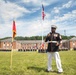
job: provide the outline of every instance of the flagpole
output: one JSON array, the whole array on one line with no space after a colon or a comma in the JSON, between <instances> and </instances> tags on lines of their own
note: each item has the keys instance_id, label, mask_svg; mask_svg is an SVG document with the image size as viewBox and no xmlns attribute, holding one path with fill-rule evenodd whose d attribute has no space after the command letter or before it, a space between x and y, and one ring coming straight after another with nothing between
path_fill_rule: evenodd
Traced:
<instances>
[{"instance_id":1,"label":"flagpole","mask_svg":"<svg viewBox=\"0 0 76 75\"><path fill-rule=\"evenodd\" d=\"M42 45L43 43L43 20L42 22Z\"/></svg>"},{"instance_id":2,"label":"flagpole","mask_svg":"<svg viewBox=\"0 0 76 75\"><path fill-rule=\"evenodd\" d=\"M43 26L44 16L45 18L44 7L42 3L42 5L42 45L43 43Z\"/></svg>"},{"instance_id":3,"label":"flagpole","mask_svg":"<svg viewBox=\"0 0 76 75\"><path fill-rule=\"evenodd\" d=\"M10 67L12 70L12 62L13 50L13 42L14 38L12 36L12 45L11 56Z\"/></svg>"},{"instance_id":4,"label":"flagpole","mask_svg":"<svg viewBox=\"0 0 76 75\"><path fill-rule=\"evenodd\" d=\"M42 3L42 12L41 10L42 18L42 23L41 21L42 25L42 45L43 43L43 23L44 17L43 12L44 14L44 8Z\"/></svg>"},{"instance_id":5,"label":"flagpole","mask_svg":"<svg viewBox=\"0 0 76 75\"><path fill-rule=\"evenodd\" d=\"M12 30L13 34L12 37L12 45L11 54L10 65L11 70L12 68L12 64L13 52L13 42L16 35L16 30L15 21L13 19L13 26Z\"/></svg>"}]
</instances>

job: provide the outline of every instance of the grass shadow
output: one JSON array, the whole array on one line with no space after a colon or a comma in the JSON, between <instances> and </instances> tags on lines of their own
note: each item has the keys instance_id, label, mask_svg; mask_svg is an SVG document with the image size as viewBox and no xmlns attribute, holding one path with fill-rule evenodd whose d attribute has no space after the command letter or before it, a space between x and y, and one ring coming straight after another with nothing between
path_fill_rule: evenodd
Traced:
<instances>
[{"instance_id":1,"label":"grass shadow","mask_svg":"<svg viewBox=\"0 0 76 75\"><path fill-rule=\"evenodd\" d=\"M44 71L45 73L46 71L46 69L41 67L34 66L30 66L26 68L30 70L34 70L38 72ZM52 73L57 73L57 71L53 70L55 71L51 72Z\"/></svg>"},{"instance_id":2,"label":"grass shadow","mask_svg":"<svg viewBox=\"0 0 76 75\"><path fill-rule=\"evenodd\" d=\"M34 70L38 72L43 71L45 71L45 68L43 68L35 66L31 66L27 67L27 69Z\"/></svg>"}]
</instances>

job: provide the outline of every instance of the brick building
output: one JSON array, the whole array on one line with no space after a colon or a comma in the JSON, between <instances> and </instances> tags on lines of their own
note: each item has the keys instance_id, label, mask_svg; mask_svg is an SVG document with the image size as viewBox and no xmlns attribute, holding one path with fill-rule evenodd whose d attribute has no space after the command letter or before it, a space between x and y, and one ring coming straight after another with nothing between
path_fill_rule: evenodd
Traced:
<instances>
[{"instance_id":1,"label":"brick building","mask_svg":"<svg viewBox=\"0 0 76 75\"><path fill-rule=\"evenodd\" d=\"M14 40L12 44L12 39L13 38L8 38L10 39L1 40L0 43L0 50L11 50L12 49L12 45L13 45L13 50L18 51L19 50L23 51L30 50L40 50L41 48L42 41L40 40ZM63 49L67 50L74 49L76 48L76 37L71 38L73 39L67 40L62 40L62 46L59 48L65 50ZM45 42L44 46L46 50L47 48L47 44Z\"/></svg>"},{"instance_id":2,"label":"brick building","mask_svg":"<svg viewBox=\"0 0 76 75\"><path fill-rule=\"evenodd\" d=\"M18 50L16 51L20 50L22 51L25 50L23 51L30 50L34 50L41 49L42 40L21 40L23 41L19 40L14 40L12 43L12 38L8 38L10 39L1 40L0 43L0 50L3 50L1 51L6 50L11 50L12 48L12 44L13 46L13 50ZM48 45L44 45L46 46ZM47 48L48 47L46 47L46 48Z\"/></svg>"},{"instance_id":3,"label":"brick building","mask_svg":"<svg viewBox=\"0 0 76 75\"><path fill-rule=\"evenodd\" d=\"M74 37L69 40L62 40L62 45L61 49L72 50L76 49L76 37Z\"/></svg>"},{"instance_id":4,"label":"brick building","mask_svg":"<svg viewBox=\"0 0 76 75\"><path fill-rule=\"evenodd\" d=\"M74 37L70 39L70 49L76 49L76 37Z\"/></svg>"},{"instance_id":5,"label":"brick building","mask_svg":"<svg viewBox=\"0 0 76 75\"><path fill-rule=\"evenodd\" d=\"M8 38L10 39L1 40L0 43L0 50L11 50L12 48L12 44L13 46L14 51L15 50L19 50L17 49L21 48L21 44L15 40L12 42L12 38Z\"/></svg>"},{"instance_id":6,"label":"brick building","mask_svg":"<svg viewBox=\"0 0 76 75\"><path fill-rule=\"evenodd\" d=\"M60 49L65 50L70 50L70 41L68 40L62 40L62 45Z\"/></svg>"}]
</instances>

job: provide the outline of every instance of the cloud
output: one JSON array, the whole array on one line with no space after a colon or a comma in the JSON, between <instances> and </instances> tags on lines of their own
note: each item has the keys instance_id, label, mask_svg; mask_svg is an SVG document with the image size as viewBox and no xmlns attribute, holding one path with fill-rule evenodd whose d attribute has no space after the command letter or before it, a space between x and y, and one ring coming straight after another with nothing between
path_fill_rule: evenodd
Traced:
<instances>
[{"instance_id":1,"label":"cloud","mask_svg":"<svg viewBox=\"0 0 76 75\"><path fill-rule=\"evenodd\" d=\"M43 22L40 20L34 20L36 21L32 20L34 21L28 22L23 23L22 21L20 22L21 21L17 21L17 30L18 34L16 35L21 36L19 35L26 36L32 36L41 35L42 33L42 29L44 29L44 31L48 30L49 26L47 25L49 25L49 21L45 21Z\"/></svg>"},{"instance_id":2,"label":"cloud","mask_svg":"<svg viewBox=\"0 0 76 75\"><path fill-rule=\"evenodd\" d=\"M54 6L54 11L52 12L57 13L61 12L60 11L59 8L55 7Z\"/></svg>"},{"instance_id":3,"label":"cloud","mask_svg":"<svg viewBox=\"0 0 76 75\"><path fill-rule=\"evenodd\" d=\"M23 2L30 6L32 5L35 6L41 6L43 4L46 6L56 2L59 0L22 0ZM31 4L31 5L28 4L32 3Z\"/></svg>"},{"instance_id":4,"label":"cloud","mask_svg":"<svg viewBox=\"0 0 76 75\"><path fill-rule=\"evenodd\" d=\"M54 23L66 21L74 19L76 19L75 14L76 16L76 10L71 11L73 12L67 12L69 13L62 15L64 16L58 17L60 16L55 16L54 20L52 20L52 22L56 22Z\"/></svg>"},{"instance_id":5,"label":"cloud","mask_svg":"<svg viewBox=\"0 0 76 75\"><path fill-rule=\"evenodd\" d=\"M69 1L69 2L63 5L62 8L67 8L71 7L72 3L72 1Z\"/></svg>"},{"instance_id":6,"label":"cloud","mask_svg":"<svg viewBox=\"0 0 76 75\"><path fill-rule=\"evenodd\" d=\"M42 28L43 30L43 34L46 35L50 32L50 28L52 24L58 25L56 26L58 27L57 32L61 33L59 34L64 34L64 30L68 31L67 32L67 35L75 34L76 35L75 31L76 29L76 10L72 9L70 12L68 9L70 9L70 8L75 6L76 5L74 1L75 0L71 1L66 2L68 3L63 4L63 3L59 5L55 6L55 5L51 8L53 9L50 8L51 4L56 3L54 2L58 2L58 0L42 0L44 1L38 0L23 0L15 2L14 1L12 2L9 0L6 2L5 2L1 0L0 1L0 32L3 32L0 35L0 37L12 36L12 22L13 18L15 18L17 29L17 36L31 36L42 35ZM43 22L41 18L41 13L40 11L42 3L43 3L46 8L45 15L46 13L45 19ZM68 12L64 13L61 11L65 11L66 8L67 10L67 11ZM50 9L51 11L51 12L49 11Z\"/></svg>"},{"instance_id":7,"label":"cloud","mask_svg":"<svg viewBox=\"0 0 76 75\"><path fill-rule=\"evenodd\" d=\"M0 29L1 35L0 33L0 38L11 36L12 36L12 26L10 22L9 24L7 23L5 24L0 24L1 26L0 25Z\"/></svg>"},{"instance_id":8,"label":"cloud","mask_svg":"<svg viewBox=\"0 0 76 75\"><path fill-rule=\"evenodd\" d=\"M75 5L76 1L72 0L71 2L71 0L67 2L68 3L63 4L58 7L54 7L53 12L56 13L60 13L61 11L62 10L66 8L67 9L72 7L76 5L76 3Z\"/></svg>"},{"instance_id":9,"label":"cloud","mask_svg":"<svg viewBox=\"0 0 76 75\"><path fill-rule=\"evenodd\" d=\"M5 3L3 0L0 5L0 15L3 20L6 21L10 20L10 19L22 17L24 14L25 13L26 14L31 12L27 9L23 7L21 7L18 5L14 3L9 2Z\"/></svg>"},{"instance_id":10,"label":"cloud","mask_svg":"<svg viewBox=\"0 0 76 75\"><path fill-rule=\"evenodd\" d=\"M75 31L76 27L76 15L75 17L76 13L76 10L72 10L72 11L65 14L62 15L64 16L57 16L59 15L54 16L54 17L51 21L51 23L55 24L56 26L57 24L58 29L57 30L58 32L64 35L64 30L68 31L67 32L67 35L74 35L72 34L76 35Z\"/></svg>"}]
</instances>

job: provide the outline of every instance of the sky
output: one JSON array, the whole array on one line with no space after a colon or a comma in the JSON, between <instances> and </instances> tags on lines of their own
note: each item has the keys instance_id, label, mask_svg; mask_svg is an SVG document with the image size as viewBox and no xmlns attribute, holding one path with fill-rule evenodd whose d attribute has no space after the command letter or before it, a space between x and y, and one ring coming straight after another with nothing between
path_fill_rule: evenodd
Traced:
<instances>
[{"instance_id":1,"label":"sky","mask_svg":"<svg viewBox=\"0 0 76 75\"><path fill-rule=\"evenodd\" d=\"M13 20L15 20L17 32L17 36L24 36L22 37L29 36L40 36L42 35L42 31L43 31L43 35L47 36L46 35L51 31L51 25L56 25L57 27L57 28L56 32L60 33L62 35L69 35L67 36L75 35L76 37L76 0L0 0L0 38L9 37L13 36L12 35L12 30ZM44 10L46 15L44 21L42 19L42 3L44 6Z\"/></svg>"}]
</instances>

